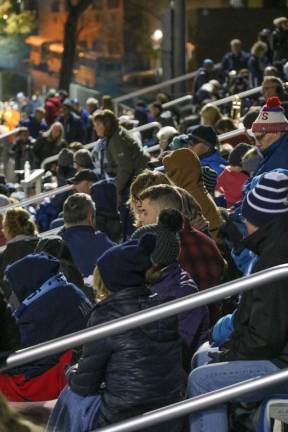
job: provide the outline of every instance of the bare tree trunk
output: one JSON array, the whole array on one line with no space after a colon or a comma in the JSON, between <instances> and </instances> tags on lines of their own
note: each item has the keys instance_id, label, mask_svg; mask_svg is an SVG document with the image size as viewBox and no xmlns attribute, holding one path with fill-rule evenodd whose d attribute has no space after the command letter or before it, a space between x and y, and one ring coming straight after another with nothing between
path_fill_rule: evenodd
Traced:
<instances>
[{"instance_id":1,"label":"bare tree trunk","mask_svg":"<svg viewBox=\"0 0 288 432\"><path fill-rule=\"evenodd\" d=\"M73 76L73 69L76 55L77 37L77 33L78 21L83 12L87 9L92 2L92 0L78 0L77 4L71 0L66 0L67 10L68 8L68 13L64 29L64 49L62 57L62 61L61 65L59 81L59 88L69 91L69 86L72 80Z\"/></svg>"}]
</instances>

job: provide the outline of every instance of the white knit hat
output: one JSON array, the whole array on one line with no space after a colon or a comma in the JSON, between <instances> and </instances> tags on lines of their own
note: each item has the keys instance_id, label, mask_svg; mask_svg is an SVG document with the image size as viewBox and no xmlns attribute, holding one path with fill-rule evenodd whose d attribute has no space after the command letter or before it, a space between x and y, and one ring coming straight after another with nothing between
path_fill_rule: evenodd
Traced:
<instances>
[{"instance_id":1,"label":"white knit hat","mask_svg":"<svg viewBox=\"0 0 288 432\"><path fill-rule=\"evenodd\" d=\"M252 125L252 133L268 133L283 132L288 131L288 121L284 114L284 112L279 99L276 95L267 99L266 104L261 110L258 117Z\"/></svg>"}]
</instances>

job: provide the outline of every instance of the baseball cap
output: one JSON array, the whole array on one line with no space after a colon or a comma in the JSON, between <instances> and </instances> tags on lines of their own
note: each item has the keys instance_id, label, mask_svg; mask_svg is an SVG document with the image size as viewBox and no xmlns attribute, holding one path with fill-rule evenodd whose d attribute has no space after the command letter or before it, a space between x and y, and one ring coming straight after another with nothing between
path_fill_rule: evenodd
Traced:
<instances>
[{"instance_id":1,"label":"baseball cap","mask_svg":"<svg viewBox=\"0 0 288 432\"><path fill-rule=\"evenodd\" d=\"M72 178L68 179L68 183L71 184L77 184L81 182L82 181L89 181L94 183L97 182L98 178L97 174L92 170L87 169L77 172Z\"/></svg>"}]
</instances>

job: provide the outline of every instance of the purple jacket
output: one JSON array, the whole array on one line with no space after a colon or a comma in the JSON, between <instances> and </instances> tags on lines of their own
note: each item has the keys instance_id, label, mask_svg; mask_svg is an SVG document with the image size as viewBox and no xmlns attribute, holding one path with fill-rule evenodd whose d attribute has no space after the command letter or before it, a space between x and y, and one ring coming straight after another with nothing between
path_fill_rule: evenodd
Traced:
<instances>
[{"instance_id":1,"label":"purple jacket","mask_svg":"<svg viewBox=\"0 0 288 432\"><path fill-rule=\"evenodd\" d=\"M174 263L163 270L160 278L157 282L150 286L150 288L154 293L158 293L159 297L164 300L169 300L176 299L198 292L198 289L195 283L185 271L184 272L178 263ZM202 343L208 340L209 314L207 306L201 306L190 311L178 314L178 324L179 334L192 355Z\"/></svg>"}]
</instances>

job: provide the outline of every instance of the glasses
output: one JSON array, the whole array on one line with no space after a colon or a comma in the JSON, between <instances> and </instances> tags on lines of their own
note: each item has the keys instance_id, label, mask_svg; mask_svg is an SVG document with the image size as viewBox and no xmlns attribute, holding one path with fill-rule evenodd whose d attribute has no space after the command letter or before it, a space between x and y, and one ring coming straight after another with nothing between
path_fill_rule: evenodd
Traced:
<instances>
[{"instance_id":1,"label":"glasses","mask_svg":"<svg viewBox=\"0 0 288 432\"><path fill-rule=\"evenodd\" d=\"M262 134L254 135L256 141L260 142L265 136L267 134L264 133Z\"/></svg>"}]
</instances>

